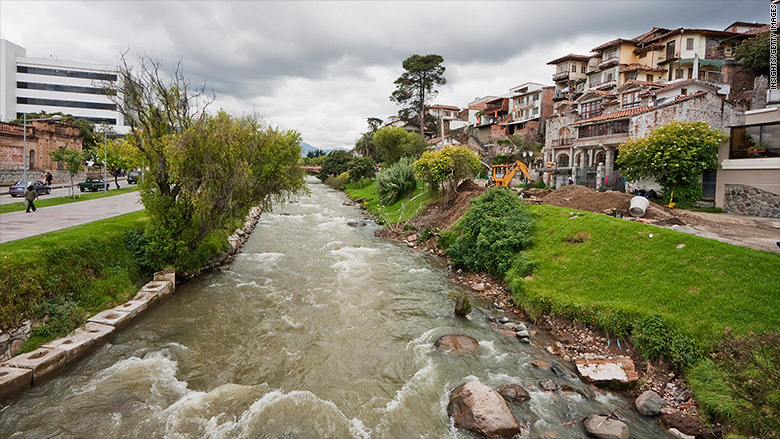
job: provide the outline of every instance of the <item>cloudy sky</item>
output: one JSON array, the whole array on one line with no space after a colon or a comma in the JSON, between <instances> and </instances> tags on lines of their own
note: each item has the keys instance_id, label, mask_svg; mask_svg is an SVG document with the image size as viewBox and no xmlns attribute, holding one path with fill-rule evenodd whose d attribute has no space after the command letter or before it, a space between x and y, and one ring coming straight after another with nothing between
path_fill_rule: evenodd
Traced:
<instances>
[{"instance_id":1,"label":"cloudy sky","mask_svg":"<svg viewBox=\"0 0 780 439\"><path fill-rule=\"evenodd\" d=\"M769 0L650 1L520 1L486 2L469 1L393 2L355 1L339 2L277 1L114 1L54 2L1 0L0 5L0 37L27 48L27 56L115 65L120 51L151 56L170 68L181 58L186 76L194 82L205 81L214 86L217 97L216 105L236 114L258 113L271 125L298 130L309 144L326 149L353 145L360 133L366 130L366 117L386 118L399 110L389 99L395 79L402 73L401 62L410 55L435 53L444 56L447 82L434 102L462 107L478 96L505 94L510 87L529 81L551 84L552 67L545 63L568 53L588 54L592 48L614 38L632 38L656 26L722 29L736 21L769 23Z\"/></svg>"}]
</instances>

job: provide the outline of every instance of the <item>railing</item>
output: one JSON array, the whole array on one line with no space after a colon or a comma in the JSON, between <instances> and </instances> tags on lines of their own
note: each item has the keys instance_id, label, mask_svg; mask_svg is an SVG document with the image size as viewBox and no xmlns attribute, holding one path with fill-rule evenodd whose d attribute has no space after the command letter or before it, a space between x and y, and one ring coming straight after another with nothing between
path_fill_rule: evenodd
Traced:
<instances>
[{"instance_id":1,"label":"railing","mask_svg":"<svg viewBox=\"0 0 780 439\"><path fill-rule=\"evenodd\" d=\"M574 142L574 138L561 138L557 139L553 139L551 143L552 148L553 147L572 146Z\"/></svg>"},{"instance_id":2,"label":"railing","mask_svg":"<svg viewBox=\"0 0 780 439\"><path fill-rule=\"evenodd\" d=\"M569 72L567 71L562 71L564 72L560 72L553 75L553 81L558 81L569 78Z\"/></svg>"}]
</instances>

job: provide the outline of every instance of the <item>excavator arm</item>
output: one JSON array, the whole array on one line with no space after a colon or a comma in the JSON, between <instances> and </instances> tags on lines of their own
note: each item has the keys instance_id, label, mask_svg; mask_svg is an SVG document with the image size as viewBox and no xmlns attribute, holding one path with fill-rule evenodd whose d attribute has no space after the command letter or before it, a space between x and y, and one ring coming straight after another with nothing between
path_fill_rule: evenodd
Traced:
<instances>
[{"instance_id":1,"label":"excavator arm","mask_svg":"<svg viewBox=\"0 0 780 439\"><path fill-rule=\"evenodd\" d=\"M494 165L492 168L492 179L496 186L501 187L507 187L519 169L526 177L530 181L532 180L529 173L528 169L525 164L517 160L516 163L510 166L504 165Z\"/></svg>"}]
</instances>

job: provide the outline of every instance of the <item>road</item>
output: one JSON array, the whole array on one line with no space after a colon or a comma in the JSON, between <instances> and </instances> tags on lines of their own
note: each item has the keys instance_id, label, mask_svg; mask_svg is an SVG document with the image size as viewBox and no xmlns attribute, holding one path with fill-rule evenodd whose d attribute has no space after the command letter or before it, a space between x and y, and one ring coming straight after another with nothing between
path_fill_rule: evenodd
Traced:
<instances>
[{"instance_id":1,"label":"road","mask_svg":"<svg viewBox=\"0 0 780 439\"><path fill-rule=\"evenodd\" d=\"M140 193L135 192L72 203L40 208L35 212L28 213L21 211L0 214L0 243L11 241L108 218L144 209L140 201ZM6 196L2 198L12 198Z\"/></svg>"},{"instance_id":2,"label":"road","mask_svg":"<svg viewBox=\"0 0 780 439\"><path fill-rule=\"evenodd\" d=\"M68 187L69 183L63 184L54 183L51 185L52 189L51 194L43 195L39 195L40 199L50 199L60 197L64 197L70 195L70 191ZM0 205L16 203L23 203L23 197L12 197L9 195L7 187L2 187L0 191ZM120 189L129 186L126 181L126 177L124 177L119 179ZM113 179L109 179L110 186L110 190L116 189L116 186ZM78 197L79 192L78 187L74 188Z\"/></svg>"}]
</instances>

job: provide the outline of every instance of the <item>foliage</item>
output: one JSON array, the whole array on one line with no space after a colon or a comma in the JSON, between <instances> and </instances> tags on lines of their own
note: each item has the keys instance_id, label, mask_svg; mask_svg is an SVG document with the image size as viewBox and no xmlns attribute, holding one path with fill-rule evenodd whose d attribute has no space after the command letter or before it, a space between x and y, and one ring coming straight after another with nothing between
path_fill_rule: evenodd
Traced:
<instances>
[{"instance_id":1,"label":"foliage","mask_svg":"<svg viewBox=\"0 0 780 439\"><path fill-rule=\"evenodd\" d=\"M539 179L534 183L533 187L537 189L544 189L546 186L543 180L544 179Z\"/></svg>"},{"instance_id":2,"label":"foliage","mask_svg":"<svg viewBox=\"0 0 780 439\"><path fill-rule=\"evenodd\" d=\"M325 181L330 176L337 176L348 170L348 165L353 155L349 151L341 150L333 150L328 154L326 159L322 162L321 169L317 176L320 180Z\"/></svg>"},{"instance_id":3,"label":"foliage","mask_svg":"<svg viewBox=\"0 0 780 439\"><path fill-rule=\"evenodd\" d=\"M317 149L313 151L309 151L306 156L306 158L308 158L312 159L328 155L321 149Z\"/></svg>"},{"instance_id":4,"label":"foliage","mask_svg":"<svg viewBox=\"0 0 780 439\"><path fill-rule=\"evenodd\" d=\"M408 221L413 218L422 211L425 205L429 204L432 200L429 191L422 183L418 183L414 191L407 196L390 205L384 205L380 203L377 193L377 183L375 179L370 185L364 185L356 183L349 183L345 185L345 191L350 198L354 200L362 200L362 207L377 218L377 223L391 225Z\"/></svg>"},{"instance_id":5,"label":"foliage","mask_svg":"<svg viewBox=\"0 0 780 439\"><path fill-rule=\"evenodd\" d=\"M702 172L716 167L717 147L728 138L718 130L710 128L707 122L680 122L676 121L656 129L647 136L640 138L632 138L620 145L617 162L623 174L627 179L634 180L644 177L653 177L664 189L665 195L673 191L675 199L684 200L698 199L701 195L700 182Z\"/></svg>"},{"instance_id":6,"label":"foliage","mask_svg":"<svg viewBox=\"0 0 780 439\"><path fill-rule=\"evenodd\" d=\"M352 157L348 163L349 181L352 182L357 182L363 179L368 179L373 178L376 172L373 159L369 157Z\"/></svg>"},{"instance_id":7,"label":"foliage","mask_svg":"<svg viewBox=\"0 0 780 439\"><path fill-rule=\"evenodd\" d=\"M78 118L72 115L60 112L50 113L38 112L40 113L27 113L28 124L31 119L44 118L49 118L56 115L62 116L62 122L70 125L74 125L79 128L82 138L82 150L87 152L95 150L103 136L96 132L94 123L82 118ZM11 121L13 123L22 124L25 120L22 118L18 118Z\"/></svg>"},{"instance_id":8,"label":"foliage","mask_svg":"<svg viewBox=\"0 0 780 439\"><path fill-rule=\"evenodd\" d=\"M427 147L425 141L419 134L407 131L401 127L383 127L376 132L373 136L373 140L378 156L385 167L391 165L404 157L415 159L419 157Z\"/></svg>"},{"instance_id":9,"label":"foliage","mask_svg":"<svg viewBox=\"0 0 780 439\"><path fill-rule=\"evenodd\" d=\"M698 347L687 337L660 315L651 314L637 320L633 325L633 329L631 333L631 338L634 345L643 357L650 359L665 358L670 362L679 366L690 366L700 358L703 350Z\"/></svg>"},{"instance_id":10,"label":"foliage","mask_svg":"<svg viewBox=\"0 0 780 439\"><path fill-rule=\"evenodd\" d=\"M388 167L382 169L377 176L377 181L376 192L382 205L390 205L405 197L413 191L417 185L413 166L408 159L402 159Z\"/></svg>"},{"instance_id":11,"label":"foliage","mask_svg":"<svg viewBox=\"0 0 780 439\"><path fill-rule=\"evenodd\" d=\"M418 239L418 243L423 243L434 237L439 235L440 229L436 227L432 227L428 226L430 227L426 227L420 235Z\"/></svg>"},{"instance_id":12,"label":"foliage","mask_svg":"<svg viewBox=\"0 0 780 439\"><path fill-rule=\"evenodd\" d=\"M457 293L450 293L449 297L455 299L455 306L454 311L455 315L463 317L467 317L471 312L473 308L471 298L468 293L464 291L460 291Z\"/></svg>"},{"instance_id":13,"label":"foliage","mask_svg":"<svg viewBox=\"0 0 780 439\"><path fill-rule=\"evenodd\" d=\"M459 183L465 179L472 178L482 169L478 154L464 146L457 145L455 146L446 146L440 150L427 151L423 153L422 157L414 163L414 167L419 176L431 189L435 193L443 192L445 195L454 194Z\"/></svg>"},{"instance_id":14,"label":"foliage","mask_svg":"<svg viewBox=\"0 0 780 439\"><path fill-rule=\"evenodd\" d=\"M730 337L719 345L714 357L700 362L690 370L688 376L692 387L705 412L716 418L722 418L729 421L739 433L753 437L780 438L780 332L774 330L763 334L750 334L745 337Z\"/></svg>"},{"instance_id":15,"label":"foliage","mask_svg":"<svg viewBox=\"0 0 780 439\"><path fill-rule=\"evenodd\" d=\"M367 119L368 131L362 133L360 138L356 142L352 151L359 156L372 158L374 161L378 161L379 157L377 149L374 143L373 137L376 132L381 126L383 122L380 118L370 117Z\"/></svg>"},{"instance_id":16,"label":"foliage","mask_svg":"<svg viewBox=\"0 0 780 439\"><path fill-rule=\"evenodd\" d=\"M321 166L327 158L327 155L319 155L321 156L313 157L303 157L302 160L302 165L307 166Z\"/></svg>"},{"instance_id":17,"label":"foliage","mask_svg":"<svg viewBox=\"0 0 780 439\"><path fill-rule=\"evenodd\" d=\"M137 147L132 142L133 138L125 139L110 139L109 137L106 151L107 169L107 173L114 177L117 190L119 186L117 179L122 170L129 170L144 167L143 157Z\"/></svg>"},{"instance_id":18,"label":"foliage","mask_svg":"<svg viewBox=\"0 0 780 439\"><path fill-rule=\"evenodd\" d=\"M424 55L423 56L415 54L403 61L402 65L405 71L401 76L394 81L396 89L390 96L391 101L404 106L399 112L401 119L410 122L417 118L421 136L424 136L426 102L438 94L434 87L446 84L446 80L444 76L445 67L441 65L444 61L442 56L434 54Z\"/></svg>"},{"instance_id":19,"label":"foliage","mask_svg":"<svg viewBox=\"0 0 780 439\"><path fill-rule=\"evenodd\" d=\"M26 350L63 332L71 332L76 321L81 320L84 312L95 313L101 311L106 307L122 303L134 295L141 280L142 274L126 244L125 236L128 230L141 230L145 223L142 211L24 239L0 244L0 253L8 257L0 258L0 271L5 274L0 277L0 329L18 326L23 320L49 315L50 327L37 330L38 337L25 346Z\"/></svg>"},{"instance_id":20,"label":"foliage","mask_svg":"<svg viewBox=\"0 0 780 439\"><path fill-rule=\"evenodd\" d=\"M67 335L75 328L84 323L86 311L73 300L62 296L52 296L46 298L38 309L36 314L36 320L43 323L36 326L31 330L29 339L25 341L19 353L28 352L34 350L41 344L53 339Z\"/></svg>"},{"instance_id":21,"label":"foliage","mask_svg":"<svg viewBox=\"0 0 780 439\"><path fill-rule=\"evenodd\" d=\"M349 180L349 172L345 171L337 176L329 176L324 182L326 185L335 189L342 189Z\"/></svg>"},{"instance_id":22,"label":"foliage","mask_svg":"<svg viewBox=\"0 0 780 439\"><path fill-rule=\"evenodd\" d=\"M72 198L75 198L74 177L84 169L83 158L83 153L73 148L65 148L61 147L49 153L51 160L55 162L62 162L70 177L71 182L70 189Z\"/></svg>"},{"instance_id":23,"label":"foliage","mask_svg":"<svg viewBox=\"0 0 780 439\"><path fill-rule=\"evenodd\" d=\"M514 258L517 253L530 247L533 241L534 221L527 209L516 195L508 190L500 188L493 188L473 200L461 219L454 225L453 230L458 236L454 243L445 251L452 258L455 267L462 267L476 271L485 271L491 274L501 276L511 267Z\"/></svg>"},{"instance_id":24,"label":"foliage","mask_svg":"<svg viewBox=\"0 0 780 439\"><path fill-rule=\"evenodd\" d=\"M161 268L172 265L181 271L196 268L207 252L218 251L224 242L217 244L227 225L243 217L250 207L258 205L265 211L270 209L273 202L283 200L304 190L303 172L300 168L300 135L293 131L283 131L263 126L254 116L233 117L222 111L210 116L206 110L214 98L208 86L193 87L183 75L180 64L169 75L161 74L160 64L143 56L133 68L123 55L119 68L119 89L109 91L131 128L129 139L138 148L149 167L140 185L141 196L150 218L146 231L148 255Z\"/></svg>"},{"instance_id":25,"label":"foliage","mask_svg":"<svg viewBox=\"0 0 780 439\"><path fill-rule=\"evenodd\" d=\"M756 36L745 40L736 48L734 59L741 61L743 66L748 68L759 74L766 75L770 74L770 44L771 32L767 31Z\"/></svg>"}]
</instances>

